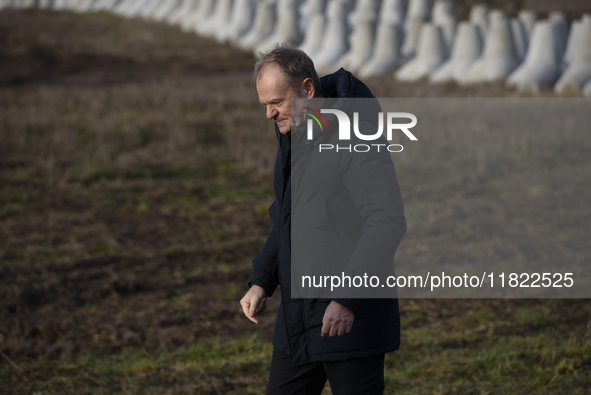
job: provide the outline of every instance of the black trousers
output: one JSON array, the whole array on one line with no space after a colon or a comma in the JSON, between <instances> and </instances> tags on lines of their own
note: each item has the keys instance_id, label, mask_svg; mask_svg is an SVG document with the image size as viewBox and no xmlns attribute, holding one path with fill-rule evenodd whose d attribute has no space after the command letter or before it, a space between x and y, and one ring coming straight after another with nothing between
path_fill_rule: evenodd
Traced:
<instances>
[{"instance_id":1,"label":"black trousers","mask_svg":"<svg viewBox=\"0 0 591 395\"><path fill-rule=\"evenodd\" d=\"M274 348L273 353L267 395L312 395L321 394L327 379L328 379L334 395L349 395L360 394L364 395L383 394L384 388L384 354L371 357L332 362L316 362L292 367L289 355Z\"/></svg>"}]
</instances>

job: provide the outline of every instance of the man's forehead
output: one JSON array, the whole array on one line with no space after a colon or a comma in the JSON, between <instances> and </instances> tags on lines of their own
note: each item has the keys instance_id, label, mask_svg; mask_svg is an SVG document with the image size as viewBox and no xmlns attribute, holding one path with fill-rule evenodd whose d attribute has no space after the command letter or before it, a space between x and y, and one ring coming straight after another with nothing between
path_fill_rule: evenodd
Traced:
<instances>
[{"instance_id":1,"label":"man's forehead","mask_svg":"<svg viewBox=\"0 0 591 395\"><path fill-rule=\"evenodd\" d=\"M271 63L266 65L260 70L259 75L257 81L257 85L286 85L286 79L284 74L276 64Z\"/></svg>"}]
</instances>

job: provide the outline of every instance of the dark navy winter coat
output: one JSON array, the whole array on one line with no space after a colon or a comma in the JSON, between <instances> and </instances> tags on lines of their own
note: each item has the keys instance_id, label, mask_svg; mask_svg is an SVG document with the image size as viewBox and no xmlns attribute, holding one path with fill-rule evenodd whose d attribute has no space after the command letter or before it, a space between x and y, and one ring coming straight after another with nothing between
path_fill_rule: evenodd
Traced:
<instances>
[{"instance_id":1,"label":"dark navy winter coat","mask_svg":"<svg viewBox=\"0 0 591 395\"><path fill-rule=\"evenodd\" d=\"M291 185L291 144L288 136L281 135L276 126L276 134L279 142L274 171L274 189L276 199L269 211L273 224L273 228L261 252L254 260L249 285L255 284L264 288L270 297L280 284L281 301L273 336L273 346L289 354L294 365L318 361L334 361L371 356L397 350L400 344L400 319L397 299L333 299L354 311L355 317L351 332L341 337L321 338L322 318L331 299L313 299L291 298ZM342 165L345 171L333 180L327 180L325 188L319 192L324 200L342 206L349 204L349 209L341 212L351 213L349 217L338 219L330 223L339 223L339 228L334 230L334 239L351 247L349 258L354 266L361 268L371 251L384 251L392 257L406 230L402 201L394 168L388 153L384 152L373 159L360 159L368 156L354 155L342 156L353 162ZM324 96L334 98L374 98L369 89L349 72L341 69L335 73L324 77L321 81ZM310 168L320 168L328 164L320 162L329 156L316 155L310 158ZM367 179L369 174L380 179L366 187L356 188ZM332 203L326 203L328 212Z\"/></svg>"}]
</instances>

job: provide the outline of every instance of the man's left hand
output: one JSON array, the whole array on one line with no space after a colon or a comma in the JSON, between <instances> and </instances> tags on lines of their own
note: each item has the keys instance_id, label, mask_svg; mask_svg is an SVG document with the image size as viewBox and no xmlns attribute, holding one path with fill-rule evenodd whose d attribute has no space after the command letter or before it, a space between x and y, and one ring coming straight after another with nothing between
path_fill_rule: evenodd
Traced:
<instances>
[{"instance_id":1,"label":"man's left hand","mask_svg":"<svg viewBox=\"0 0 591 395\"><path fill-rule=\"evenodd\" d=\"M321 331L321 336L324 337L328 336L332 338L350 333L353 323L355 315L350 309L334 301L331 301L326 310L323 319L323 325Z\"/></svg>"}]
</instances>

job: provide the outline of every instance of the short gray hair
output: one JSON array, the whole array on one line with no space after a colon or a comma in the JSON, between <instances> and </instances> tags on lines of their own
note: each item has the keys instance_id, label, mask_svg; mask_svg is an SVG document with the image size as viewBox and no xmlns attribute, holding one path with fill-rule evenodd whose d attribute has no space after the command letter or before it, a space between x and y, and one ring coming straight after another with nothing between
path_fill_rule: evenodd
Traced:
<instances>
[{"instance_id":1,"label":"short gray hair","mask_svg":"<svg viewBox=\"0 0 591 395\"><path fill-rule=\"evenodd\" d=\"M260 77L262 71L267 65L272 64L277 65L286 78L288 83L296 92L299 91L301 84L306 78L311 78L314 84L315 90L315 97L322 97L322 87L312 59L304 52L298 49L292 48L286 45L276 45L276 47L265 53L261 53L261 59L255 65L253 78L254 77L255 85Z\"/></svg>"}]
</instances>

